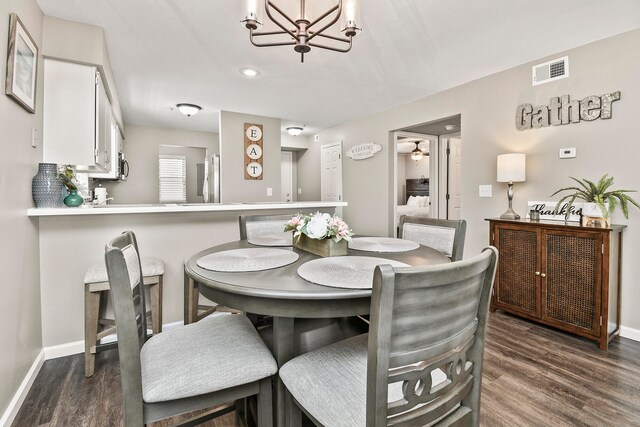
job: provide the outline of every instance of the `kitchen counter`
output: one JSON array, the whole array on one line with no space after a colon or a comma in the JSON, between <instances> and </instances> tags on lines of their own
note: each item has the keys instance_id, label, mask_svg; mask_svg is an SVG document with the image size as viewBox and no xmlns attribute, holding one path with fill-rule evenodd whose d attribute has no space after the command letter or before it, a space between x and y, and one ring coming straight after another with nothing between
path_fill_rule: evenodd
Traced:
<instances>
[{"instance_id":1,"label":"kitchen counter","mask_svg":"<svg viewBox=\"0 0 640 427\"><path fill-rule=\"evenodd\" d=\"M348 206L346 202L310 202L295 202L289 203L269 202L224 204L214 203L159 204L115 204L95 206L87 204L77 208L62 207L58 208L32 208L27 211L28 217L37 217L83 215L102 215L125 214L154 213L199 212L235 212L280 209L316 209L342 207Z\"/></svg>"}]
</instances>

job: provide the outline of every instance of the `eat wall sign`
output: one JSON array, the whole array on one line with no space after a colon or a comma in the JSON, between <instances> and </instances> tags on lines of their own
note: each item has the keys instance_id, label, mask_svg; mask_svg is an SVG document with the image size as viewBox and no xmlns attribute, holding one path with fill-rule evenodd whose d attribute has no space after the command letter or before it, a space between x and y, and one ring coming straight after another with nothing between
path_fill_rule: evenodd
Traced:
<instances>
[{"instance_id":1,"label":"eat wall sign","mask_svg":"<svg viewBox=\"0 0 640 427\"><path fill-rule=\"evenodd\" d=\"M263 126L259 124L244 123L244 174L245 180L263 180Z\"/></svg>"},{"instance_id":2,"label":"eat wall sign","mask_svg":"<svg viewBox=\"0 0 640 427\"><path fill-rule=\"evenodd\" d=\"M569 95L550 98L550 105L542 105L534 107L530 104L523 104L517 107L516 112L516 128L519 130L526 130L534 128L548 127L550 125L564 125L572 123L578 123L582 120L591 121L598 119L610 119L612 116L612 104L621 98L621 91L604 94L600 96L588 96L581 100L570 100Z\"/></svg>"}]
</instances>

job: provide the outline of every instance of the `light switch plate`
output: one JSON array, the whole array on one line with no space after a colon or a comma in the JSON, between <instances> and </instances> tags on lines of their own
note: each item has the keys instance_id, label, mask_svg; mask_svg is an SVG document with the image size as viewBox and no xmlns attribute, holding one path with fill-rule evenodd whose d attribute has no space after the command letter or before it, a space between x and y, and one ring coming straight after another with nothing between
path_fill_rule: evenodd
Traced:
<instances>
[{"instance_id":1,"label":"light switch plate","mask_svg":"<svg viewBox=\"0 0 640 427\"><path fill-rule=\"evenodd\" d=\"M320 139L320 135L318 134L314 134L313 138L314 142L318 142Z\"/></svg>"},{"instance_id":2,"label":"light switch plate","mask_svg":"<svg viewBox=\"0 0 640 427\"><path fill-rule=\"evenodd\" d=\"M272 188L267 188L267 196L272 196L273 194Z\"/></svg>"},{"instance_id":3,"label":"light switch plate","mask_svg":"<svg viewBox=\"0 0 640 427\"><path fill-rule=\"evenodd\" d=\"M297 193L298 195L302 195L302 188L298 188Z\"/></svg>"},{"instance_id":4,"label":"light switch plate","mask_svg":"<svg viewBox=\"0 0 640 427\"><path fill-rule=\"evenodd\" d=\"M576 158L576 148L562 148L560 149L559 150L559 158L563 159L570 158Z\"/></svg>"},{"instance_id":5,"label":"light switch plate","mask_svg":"<svg viewBox=\"0 0 640 427\"><path fill-rule=\"evenodd\" d=\"M479 185L479 197L484 198L491 198L492 196L492 185Z\"/></svg>"}]
</instances>

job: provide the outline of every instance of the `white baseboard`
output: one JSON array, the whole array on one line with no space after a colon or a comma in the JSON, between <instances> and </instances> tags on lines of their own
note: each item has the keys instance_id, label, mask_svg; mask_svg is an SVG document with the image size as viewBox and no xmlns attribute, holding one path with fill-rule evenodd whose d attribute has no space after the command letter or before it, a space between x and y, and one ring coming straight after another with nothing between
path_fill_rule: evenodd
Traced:
<instances>
[{"instance_id":1,"label":"white baseboard","mask_svg":"<svg viewBox=\"0 0 640 427\"><path fill-rule=\"evenodd\" d=\"M9 404L6 410L0 419L0 426L5 427L10 426L13 422L32 385L36 378L45 360L45 354L44 350L41 350L32 365Z\"/></svg>"},{"instance_id":2,"label":"white baseboard","mask_svg":"<svg viewBox=\"0 0 640 427\"><path fill-rule=\"evenodd\" d=\"M84 340L73 342L52 346L46 347L44 348L45 360L48 360L72 355L82 353L84 352ZM183 325L183 321L171 322L163 325L163 330L169 330ZM115 334L105 337L102 341L102 343L106 343L115 341Z\"/></svg>"},{"instance_id":3,"label":"white baseboard","mask_svg":"<svg viewBox=\"0 0 640 427\"><path fill-rule=\"evenodd\" d=\"M63 357L84 352L84 340L78 341L64 344L46 347L43 349L45 354L45 360L55 359L56 358Z\"/></svg>"},{"instance_id":4,"label":"white baseboard","mask_svg":"<svg viewBox=\"0 0 640 427\"><path fill-rule=\"evenodd\" d=\"M620 326L620 336L626 338L636 341L640 341L640 330L624 326Z\"/></svg>"}]
</instances>

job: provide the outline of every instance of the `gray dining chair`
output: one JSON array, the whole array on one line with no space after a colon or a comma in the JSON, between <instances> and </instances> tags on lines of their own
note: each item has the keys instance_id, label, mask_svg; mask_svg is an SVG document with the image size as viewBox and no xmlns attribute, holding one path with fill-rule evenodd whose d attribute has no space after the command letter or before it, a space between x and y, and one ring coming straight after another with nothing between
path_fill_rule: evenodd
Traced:
<instances>
[{"instance_id":1,"label":"gray dining chair","mask_svg":"<svg viewBox=\"0 0 640 427\"><path fill-rule=\"evenodd\" d=\"M374 274L371 307L371 322L369 334L360 335L294 358L281 367L279 374L288 391L286 408L290 425L300 425L301 409L316 425L353 427L398 425L405 426L478 426L483 355L489 302L494 279L498 254L496 248L488 247L479 256L454 263L423 267L394 268L388 265L377 266Z\"/></svg>"},{"instance_id":2,"label":"gray dining chair","mask_svg":"<svg viewBox=\"0 0 640 427\"><path fill-rule=\"evenodd\" d=\"M408 239L435 249L445 254L453 261L460 261L463 257L466 229L466 220L453 220L437 219L425 217L409 216L404 215L400 217L399 226L399 238Z\"/></svg>"},{"instance_id":3,"label":"gray dining chair","mask_svg":"<svg viewBox=\"0 0 640 427\"><path fill-rule=\"evenodd\" d=\"M135 235L128 230L107 244L105 257L118 331L118 347L124 411L124 424L128 427L142 426L148 423L256 395L258 399L257 421L259 426L272 426L271 380L277 369L276 362L246 316L223 314L209 317L191 325L168 330L147 340L146 332L145 303L139 254ZM221 411L206 415L207 419L229 412L235 407L227 404Z\"/></svg>"},{"instance_id":4,"label":"gray dining chair","mask_svg":"<svg viewBox=\"0 0 640 427\"><path fill-rule=\"evenodd\" d=\"M243 215L239 216L239 226L240 238L241 240L250 239L254 237L268 235L277 235L284 232L284 227L291 219L295 215L291 214L280 214L278 215ZM292 235L291 231L286 233Z\"/></svg>"}]
</instances>

